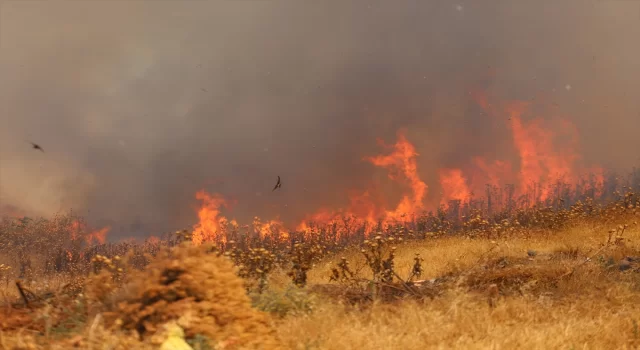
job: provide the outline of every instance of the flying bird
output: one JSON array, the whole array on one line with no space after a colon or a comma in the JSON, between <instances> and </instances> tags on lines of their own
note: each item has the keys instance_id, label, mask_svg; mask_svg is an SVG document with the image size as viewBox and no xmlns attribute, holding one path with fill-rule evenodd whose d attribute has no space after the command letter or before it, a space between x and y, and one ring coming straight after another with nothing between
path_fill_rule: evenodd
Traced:
<instances>
[{"instance_id":1,"label":"flying bird","mask_svg":"<svg viewBox=\"0 0 640 350\"><path fill-rule=\"evenodd\" d=\"M278 177L277 184L275 186L272 191L272 192L279 188L281 188L281 180L279 175Z\"/></svg>"},{"instance_id":2,"label":"flying bird","mask_svg":"<svg viewBox=\"0 0 640 350\"><path fill-rule=\"evenodd\" d=\"M33 149L39 150L44 153L44 151L40 145L39 147L39 145L32 142L29 143L32 145Z\"/></svg>"}]
</instances>

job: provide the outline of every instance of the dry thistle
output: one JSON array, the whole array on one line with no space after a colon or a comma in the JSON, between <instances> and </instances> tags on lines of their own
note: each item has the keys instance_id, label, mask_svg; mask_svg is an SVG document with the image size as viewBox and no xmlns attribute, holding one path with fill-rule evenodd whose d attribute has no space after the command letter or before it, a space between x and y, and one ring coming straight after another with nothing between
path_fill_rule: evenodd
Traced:
<instances>
[{"instance_id":1,"label":"dry thistle","mask_svg":"<svg viewBox=\"0 0 640 350\"><path fill-rule=\"evenodd\" d=\"M422 262L423 264L424 260L420 255L419 253L416 253L414 258L414 262L410 275L407 279L406 281L408 282L413 280L413 278L422 276L423 271Z\"/></svg>"}]
</instances>

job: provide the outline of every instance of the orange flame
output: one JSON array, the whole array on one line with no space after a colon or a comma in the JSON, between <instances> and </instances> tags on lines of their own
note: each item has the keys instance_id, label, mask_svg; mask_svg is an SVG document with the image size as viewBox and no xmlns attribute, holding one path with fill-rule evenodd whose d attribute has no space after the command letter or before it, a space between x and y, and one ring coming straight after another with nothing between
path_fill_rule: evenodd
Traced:
<instances>
[{"instance_id":1,"label":"orange flame","mask_svg":"<svg viewBox=\"0 0 640 350\"><path fill-rule=\"evenodd\" d=\"M259 234L260 238L270 237L274 238L278 240L285 240L289 238L289 233L285 229L284 223L278 220L271 220L266 222L262 222L259 217L254 217L253 227L255 232Z\"/></svg>"},{"instance_id":2,"label":"orange flame","mask_svg":"<svg viewBox=\"0 0 640 350\"><path fill-rule=\"evenodd\" d=\"M71 224L69 229L70 231L71 240L75 241L75 240L79 239L81 230L82 228L82 224L77 220L73 220Z\"/></svg>"},{"instance_id":3,"label":"orange flame","mask_svg":"<svg viewBox=\"0 0 640 350\"><path fill-rule=\"evenodd\" d=\"M489 160L477 154L470 158L471 162L465 166L439 169L437 173L442 191L439 203L446 205L453 200L469 203L476 193L480 194L487 190L487 196L492 196L495 187L511 184L506 194L509 201L515 200L513 196L533 193L533 198L525 198L525 205L532 205L541 200L549 199L552 195L551 188L556 180L575 185L592 186L596 195L603 193L604 173L600 167L584 168L579 165L578 134L574 125L567 120L556 118L560 126L552 128L547 120L542 118L528 118L531 103L523 101L511 101L504 103L493 103L484 92L478 91L471 94L478 104L496 121L502 120L507 123L507 129L513 137L513 149L518 158L518 163L500 159ZM364 157L364 161L386 170L388 178L406 188L395 207L386 206L381 193L372 188L349 193L349 204L340 209L322 208L307 216L296 226L296 230L310 234L315 225L321 226L330 225L337 229L338 236L352 233L351 224L364 228L364 233L368 236L379 224L384 226L409 221L407 215L414 215L426 209L425 202L428 192L428 187L418 174L417 158L418 154L413 144L407 140L404 130L399 130L394 145L388 145L378 139L379 144L390 151L386 154ZM195 196L204 202L198 213L200 221L194 228L193 242L198 244L206 240L216 240L217 233L225 230L229 223L219 210L227 202L219 195L210 195L201 190ZM254 232L262 238L271 237L286 239L288 235L281 220L262 221L256 217L253 224ZM587 169L593 175L589 180L579 175ZM489 201L488 207L494 208L493 201ZM232 220L232 225L237 229L237 224Z\"/></svg>"},{"instance_id":4,"label":"orange flame","mask_svg":"<svg viewBox=\"0 0 640 350\"><path fill-rule=\"evenodd\" d=\"M203 201L203 206L198 210L199 223L194 226L194 231L192 235L192 239L193 243L198 245L206 241L214 241L222 226L225 226L227 222L226 218L220 216L220 208L228 206L223 197L217 194L211 195L202 189L196 193L196 199Z\"/></svg>"},{"instance_id":5,"label":"orange flame","mask_svg":"<svg viewBox=\"0 0 640 350\"><path fill-rule=\"evenodd\" d=\"M487 95L482 92L476 92L472 95L476 101L486 112L495 117L505 117L513 137L513 142L520 160L518 191L524 193L533 188L534 196L532 203L550 198L550 187L557 179L572 185L577 185L579 180L578 174L590 171L596 174L596 183L601 183L603 179L602 170L597 167L589 169L581 168L577 163L581 156L577 153L578 141L576 126L566 119L559 119L560 126L555 133L547 124L545 120L539 117L528 121L524 121L524 114L530 111L530 103L525 101L510 101L497 106L490 104ZM508 162L498 166L502 175L497 177L503 184L508 174ZM556 143L560 139L568 140L568 144L561 147ZM481 161L475 164L487 171L486 165ZM558 132L562 132L561 138Z\"/></svg>"},{"instance_id":6,"label":"orange flame","mask_svg":"<svg viewBox=\"0 0 640 350\"><path fill-rule=\"evenodd\" d=\"M108 226L101 229L92 231L87 234L87 224L78 220L73 220L69 225L69 229L70 239L73 241L83 238L86 243L90 245L95 243L100 244L104 244L106 241L106 234L112 229Z\"/></svg>"},{"instance_id":7,"label":"orange flame","mask_svg":"<svg viewBox=\"0 0 640 350\"><path fill-rule=\"evenodd\" d=\"M492 163L488 163L483 157L475 157L473 160L473 164L477 169L472 176L472 181L474 190L480 190L484 185L498 186L506 182L510 182L513 180L512 167L511 162L496 160Z\"/></svg>"},{"instance_id":8,"label":"orange flame","mask_svg":"<svg viewBox=\"0 0 640 350\"><path fill-rule=\"evenodd\" d=\"M387 210L379 203L378 194L371 190L365 191L361 194L355 193L350 194L350 204L347 209L335 210L324 208L309 216L296 227L299 231L309 232L311 222L321 225L334 224L339 223L343 226L347 224L344 219L350 219L349 223L355 221L366 226L364 233L368 234L380 223L387 225L397 222L403 222L408 220L407 215L414 214L424 209L424 200L427 193L428 187L418 174L416 157L418 156L414 146L407 139L403 130L397 132L397 142L392 145L387 145L381 140L377 140L380 145L391 150L391 154L368 157L363 159L376 166L387 170L389 179L402 183L408 186L411 192L410 194L404 194L394 210Z\"/></svg>"},{"instance_id":9,"label":"orange flame","mask_svg":"<svg viewBox=\"0 0 640 350\"><path fill-rule=\"evenodd\" d=\"M111 227L104 227L104 228L97 230L94 231L88 234L85 238L86 241L89 245L93 242L100 244L104 244L106 241L106 236L109 231L110 231Z\"/></svg>"},{"instance_id":10,"label":"orange flame","mask_svg":"<svg viewBox=\"0 0 640 350\"><path fill-rule=\"evenodd\" d=\"M466 202L470 199L471 193L467 184L467 182L463 175L462 170L458 169L440 169L439 172L440 182L443 192L440 203L446 205L451 200L459 200L462 202Z\"/></svg>"},{"instance_id":11,"label":"orange flame","mask_svg":"<svg viewBox=\"0 0 640 350\"><path fill-rule=\"evenodd\" d=\"M404 179L408 184L412 192L412 196L404 195L401 201L398 205L395 210L386 212L385 221L393 220L397 220L409 214L416 213L423 208L423 201L427 193L428 187L420 178L418 174L416 157L419 155L416 151L414 146L406 138L402 130L397 133L397 142L392 146L385 145L383 141L379 140L380 144L386 147L393 148L392 154L364 158L378 167L382 167L389 170L389 178L393 180L400 178L398 172L404 176Z\"/></svg>"}]
</instances>

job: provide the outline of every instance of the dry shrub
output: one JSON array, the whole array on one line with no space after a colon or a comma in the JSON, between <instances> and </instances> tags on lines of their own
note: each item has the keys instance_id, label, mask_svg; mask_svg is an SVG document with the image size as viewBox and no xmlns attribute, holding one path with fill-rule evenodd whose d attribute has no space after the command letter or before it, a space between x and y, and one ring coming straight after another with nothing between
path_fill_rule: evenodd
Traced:
<instances>
[{"instance_id":1,"label":"dry shrub","mask_svg":"<svg viewBox=\"0 0 640 350\"><path fill-rule=\"evenodd\" d=\"M115 311L107 314L111 321L125 329L137 331L143 338L159 331L163 325L170 321L177 321L184 328L187 339L205 336L214 344L227 344L224 348L249 348L272 349L279 348L278 341L266 315L252 308L242 279L238 277L231 261L214 253L208 246L194 246L188 243L171 250L162 252L144 271L137 271L132 274L124 287Z\"/></svg>"},{"instance_id":2,"label":"dry shrub","mask_svg":"<svg viewBox=\"0 0 640 350\"><path fill-rule=\"evenodd\" d=\"M534 262L527 259L510 259L502 257L488 262L486 265L476 268L462 275L465 277L465 283L471 290L484 291L492 285L496 285L503 294L508 294L513 293L520 294L528 292L537 293L556 289L558 282L571 271L568 267L551 260Z\"/></svg>"},{"instance_id":3,"label":"dry shrub","mask_svg":"<svg viewBox=\"0 0 640 350\"><path fill-rule=\"evenodd\" d=\"M282 289L271 288L262 293L252 293L251 296L254 307L266 312L273 316L281 318L290 315L300 315L307 314L313 311L313 307L316 300L315 295L311 293L308 289L298 287L294 284Z\"/></svg>"}]
</instances>

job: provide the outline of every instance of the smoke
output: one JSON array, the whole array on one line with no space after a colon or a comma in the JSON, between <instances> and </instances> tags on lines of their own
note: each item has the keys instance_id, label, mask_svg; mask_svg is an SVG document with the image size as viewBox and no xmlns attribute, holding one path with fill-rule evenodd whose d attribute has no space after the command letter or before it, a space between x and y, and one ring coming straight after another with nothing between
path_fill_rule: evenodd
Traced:
<instances>
[{"instance_id":1,"label":"smoke","mask_svg":"<svg viewBox=\"0 0 640 350\"><path fill-rule=\"evenodd\" d=\"M293 220L314 209L344 203L348 189L379 182L380 171L361 159L379 153L376 137L392 142L398 128L408 128L407 137L417 146L420 176L437 192L438 168L470 163L474 155L512 158L513 143L506 129L495 125L469 95L479 87L499 99L544 100L558 105L558 112L573 122L579 132L583 160L622 171L636 163L640 122L640 46L640 5L631 1L575 1L550 4L543 3L418 1L288 2L268 1L190 2L5 2L0 5L0 205L43 216L73 208L97 224L113 224L113 232L125 236L186 227L196 222L194 193L202 188L236 200L227 215L245 221L255 215ZM283 188L271 193L277 175L282 176ZM31 150L28 140L40 144L46 153Z\"/></svg>"}]
</instances>

